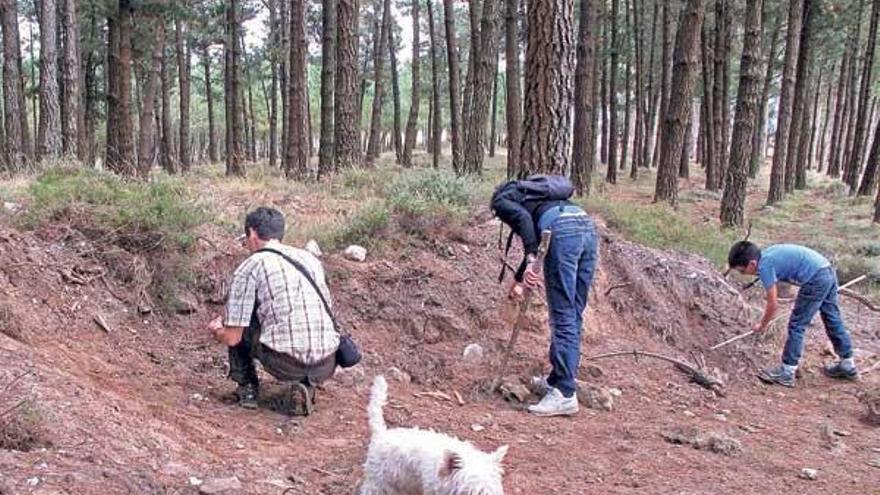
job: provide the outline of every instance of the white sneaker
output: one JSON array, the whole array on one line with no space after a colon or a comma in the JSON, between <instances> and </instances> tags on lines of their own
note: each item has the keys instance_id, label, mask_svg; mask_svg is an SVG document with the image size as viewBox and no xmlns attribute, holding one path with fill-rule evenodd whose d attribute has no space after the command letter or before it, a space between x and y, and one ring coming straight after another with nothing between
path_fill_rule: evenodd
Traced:
<instances>
[{"instance_id":1,"label":"white sneaker","mask_svg":"<svg viewBox=\"0 0 880 495\"><path fill-rule=\"evenodd\" d=\"M569 398L564 397L562 393L556 388L551 387L547 393L539 403L528 408L529 412L538 416L546 417L553 416L566 416L575 414L579 411L579 406L576 394Z\"/></svg>"}]
</instances>

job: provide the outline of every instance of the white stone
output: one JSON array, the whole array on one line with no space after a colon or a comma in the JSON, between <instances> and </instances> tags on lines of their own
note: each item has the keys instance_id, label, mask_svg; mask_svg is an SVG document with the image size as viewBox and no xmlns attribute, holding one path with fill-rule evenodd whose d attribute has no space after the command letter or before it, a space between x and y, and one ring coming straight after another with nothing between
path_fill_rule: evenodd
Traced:
<instances>
[{"instance_id":1,"label":"white stone","mask_svg":"<svg viewBox=\"0 0 880 495\"><path fill-rule=\"evenodd\" d=\"M472 426L471 424L471 429L475 432L480 432L486 429L485 428L485 427L479 424L473 424Z\"/></svg>"},{"instance_id":2,"label":"white stone","mask_svg":"<svg viewBox=\"0 0 880 495\"><path fill-rule=\"evenodd\" d=\"M304 249L309 252L313 255L317 257L321 257L323 253L321 249L316 240L311 239L305 245Z\"/></svg>"},{"instance_id":3,"label":"white stone","mask_svg":"<svg viewBox=\"0 0 880 495\"><path fill-rule=\"evenodd\" d=\"M227 493L241 493L243 486L236 476L235 477L227 478L214 479L206 481L199 487L199 493L203 495L213 495Z\"/></svg>"},{"instance_id":4,"label":"white stone","mask_svg":"<svg viewBox=\"0 0 880 495\"><path fill-rule=\"evenodd\" d=\"M191 486L199 486L203 484L203 481L197 477L193 476L190 476L188 481Z\"/></svg>"},{"instance_id":5,"label":"white stone","mask_svg":"<svg viewBox=\"0 0 880 495\"><path fill-rule=\"evenodd\" d=\"M352 261L359 262L364 262L366 259L367 251L364 247L356 245L352 245L345 249L343 254L346 258Z\"/></svg>"},{"instance_id":6,"label":"white stone","mask_svg":"<svg viewBox=\"0 0 880 495\"><path fill-rule=\"evenodd\" d=\"M411 382L411 378L409 374L403 371L396 367L390 367L386 373L390 379L395 381L399 383L403 383L407 384Z\"/></svg>"},{"instance_id":7,"label":"white stone","mask_svg":"<svg viewBox=\"0 0 880 495\"><path fill-rule=\"evenodd\" d=\"M818 474L818 470L810 468L804 468L801 470L800 477L809 480L813 480L817 479Z\"/></svg>"},{"instance_id":8,"label":"white stone","mask_svg":"<svg viewBox=\"0 0 880 495\"><path fill-rule=\"evenodd\" d=\"M622 396L622 392L620 389L616 388L612 388L608 389L608 391L611 395L615 397L619 397Z\"/></svg>"},{"instance_id":9,"label":"white stone","mask_svg":"<svg viewBox=\"0 0 880 495\"><path fill-rule=\"evenodd\" d=\"M479 344L475 343L471 343L464 348L463 355L464 361L470 364L480 364L484 357L484 352L483 347Z\"/></svg>"}]
</instances>

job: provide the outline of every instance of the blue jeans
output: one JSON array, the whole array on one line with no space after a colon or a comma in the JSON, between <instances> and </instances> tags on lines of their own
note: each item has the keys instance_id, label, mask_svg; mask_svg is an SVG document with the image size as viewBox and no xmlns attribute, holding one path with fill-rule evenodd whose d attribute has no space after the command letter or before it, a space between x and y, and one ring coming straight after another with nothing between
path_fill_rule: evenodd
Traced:
<instances>
[{"instance_id":1,"label":"blue jeans","mask_svg":"<svg viewBox=\"0 0 880 495\"><path fill-rule=\"evenodd\" d=\"M597 258L597 237L594 223L586 216L568 217L564 216L555 220L550 228L552 235L550 245L544 263L544 271L551 329L551 340L549 354L552 370L547 380L549 385L560 390L565 397L571 397L576 391L575 379L579 364L582 323Z\"/></svg>"},{"instance_id":2,"label":"blue jeans","mask_svg":"<svg viewBox=\"0 0 880 495\"><path fill-rule=\"evenodd\" d=\"M828 336L834 347L836 354L843 359L852 357L852 345L850 336L844 325L839 307L838 290L838 281L835 271L830 267L826 267L815 274L812 279L800 288L788 325L788 337L783 351L782 362L787 365L796 366L802 354L804 343L804 334L807 327L818 311L820 313Z\"/></svg>"}]
</instances>

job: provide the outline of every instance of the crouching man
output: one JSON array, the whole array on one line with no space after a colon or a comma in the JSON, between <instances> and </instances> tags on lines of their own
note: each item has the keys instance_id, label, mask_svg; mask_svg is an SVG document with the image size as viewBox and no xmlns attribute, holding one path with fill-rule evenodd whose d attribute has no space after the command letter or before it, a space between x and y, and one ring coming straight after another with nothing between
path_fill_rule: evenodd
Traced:
<instances>
[{"instance_id":1,"label":"crouching man","mask_svg":"<svg viewBox=\"0 0 880 495\"><path fill-rule=\"evenodd\" d=\"M820 314L827 335L840 359L836 364L826 366L823 370L828 377L839 379L854 379L859 375L854 362L851 337L844 324L839 305L838 284L837 274L827 259L817 252L804 246L789 244L772 245L762 250L756 245L747 241L740 241L733 245L729 253L728 262L729 267L747 275L757 275L765 289L766 305L763 316L751 329L757 334L764 332L775 316L778 308L778 282L786 282L800 286L795 304L788 323L788 335L782 354L781 365L763 370L758 376L765 383L794 387L796 372L804 347L804 335L807 327L816 314Z\"/></svg>"},{"instance_id":2,"label":"crouching man","mask_svg":"<svg viewBox=\"0 0 880 495\"><path fill-rule=\"evenodd\" d=\"M329 308L330 300L323 269L319 260L310 253L281 243L285 233L285 222L282 213L274 209L261 207L248 214L245 220L243 244L253 253L237 267L231 279L224 315L212 321L208 326L218 341L229 346L230 378L238 384L237 394L240 406L252 409L257 408L259 385L254 360L259 360L267 372L282 382L291 382L302 395L307 414L314 399L314 387L332 376L336 366L335 354L339 345L340 338L322 299L322 294Z\"/></svg>"}]
</instances>

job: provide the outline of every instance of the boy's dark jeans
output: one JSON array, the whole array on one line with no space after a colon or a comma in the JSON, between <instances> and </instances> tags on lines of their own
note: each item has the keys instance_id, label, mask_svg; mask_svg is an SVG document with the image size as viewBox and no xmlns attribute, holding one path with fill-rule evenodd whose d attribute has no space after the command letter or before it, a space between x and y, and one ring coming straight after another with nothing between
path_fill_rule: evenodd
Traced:
<instances>
[{"instance_id":1,"label":"boy's dark jeans","mask_svg":"<svg viewBox=\"0 0 880 495\"><path fill-rule=\"evenodd\" d=\"M851 339L842 319L839 306L838 283L835 271L829 266L816 273L810 281L801 286L788 325L788 337L783 352L782 361L785 365L796 366L800 359L803 351L805 330L818 311L821 315L827 334L833 345L836 353L841 359L851 358L853 353Z\"/></svg>"},{"instance_id":2,"label":"boy's dark jeans","mask_svg":"<svg viewBox=\"0 0 880 495\"><path fill-rule=\"evenodd\" d=\"M597 238L594 223L586 216L563 217L557 219L551 227L552 237L544 263L544 270L551 329L551 341L549 353L552 370L547 381L550 386L558 389L566 397L571 397L576 389L575 379L579 364L582 323L597 258Z\"/></svg>"},{"instance_id":3,"label":"boy's dark jeans","mask_svg":"<svg viewBox=\"0 0 880 495\"><path fill-rule=\"evenodd\" d=\"M229 378L241 385L253 384L258 386L258 379L254 359L259 360L265 370L277 379L283 382L300 382L309 385L317 385L331 377L334 373L336 365L334 353L320 362L313 365L307 365L287 354L277 352L260 343L260 326L255 316L245 330L241 342L237 345L229 348Z\"/></svg>"}]
</instances>

